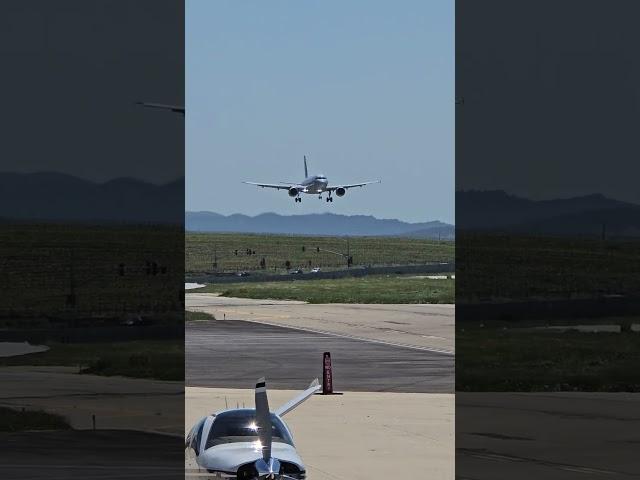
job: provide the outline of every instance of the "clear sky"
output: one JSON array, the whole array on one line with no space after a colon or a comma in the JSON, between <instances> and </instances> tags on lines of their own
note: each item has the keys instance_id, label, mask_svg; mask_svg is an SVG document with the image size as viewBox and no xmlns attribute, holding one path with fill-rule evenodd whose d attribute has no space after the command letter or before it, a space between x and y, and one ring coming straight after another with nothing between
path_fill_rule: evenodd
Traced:
<instances>
[{"instance_id":1,"label":"clear sky","mask_svg":"<svg viewBox=\"0 0 640 480\"><path fill-rule=\"evenodd\" d=\"M186 0L186 208L191 211L204 210L226 214L235 213L256 214L269 211L284 214L326 212L370 215L416 222L438 220L454 223L454 0L358 1L277 1ZM311 173L324 173L332 184L381 178L382 184L352 190L331 204L306 195L299 205L283 191L269 190L242 184L243 179L262 182L299 181L303 178L303 155L307 155Z\"/></svg>"}]
</instances>

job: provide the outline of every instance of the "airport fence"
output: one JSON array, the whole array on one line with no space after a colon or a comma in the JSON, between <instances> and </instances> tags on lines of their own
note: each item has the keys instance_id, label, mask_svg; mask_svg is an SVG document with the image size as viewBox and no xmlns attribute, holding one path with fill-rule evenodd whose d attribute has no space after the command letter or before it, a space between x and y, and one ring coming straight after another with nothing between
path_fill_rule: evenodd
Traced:
<instances>
[{"instance_id":1,"label":"airport fence","mask_svg":"<svg viewBox=\"0 0 640 480\"><path fill-rule=\"evenodd\" d=\"M185 247L185 270L187 274L210 273L260 272L267 274L282 273L297 269L308 270L317 267L323 270L339 270L352 267L366 267L434 264L454 261L455 245L453 241L445 241L389 237L320 237L287 235L211 234L203 233L187 233Z\"/></svg>"}]
</instances>

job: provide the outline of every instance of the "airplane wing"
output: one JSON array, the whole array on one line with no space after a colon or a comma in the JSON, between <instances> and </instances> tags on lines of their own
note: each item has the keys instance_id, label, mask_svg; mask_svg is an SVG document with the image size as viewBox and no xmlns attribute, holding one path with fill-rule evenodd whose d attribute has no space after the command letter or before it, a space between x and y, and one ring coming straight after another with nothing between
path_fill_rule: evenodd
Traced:
<instances>
[{"instance_id":1,"label":"airplane wing","mask_svg":"<svg viewBox=\"0 0 640 480\"><path fill-rule=\"evenodd\" d=\"M173 105L160 104L156 103L136 102L137 105L139 105L150 108L155 108L160 109L171 110L172 112L179 113L183 115L185 114L185 107Z\"/></svg>"},{"instance_id":2,"label":"airplane wing","mask_svg":"<svg viewBox=\"0 0 640 480\"><path fill-rule=\"evenodd\" d=\"M289 412L301 404L311 396L323 388L319 383L317 377L306 390L295 397L285 404L279 407L274 413L279 416L282 416Z\"/></svg>"},{"instance_id":3,"label":"airplane wing","mask_svg":"<svg viewBox=\"0 0 640 480\"><path fill-rule=\"evenodd\" d=\"M272 188L280 190L281 189L289 190L292 186L304 191L304 187L300 186L296 184L272 184L252 182L245 181L243 183L251 185L255 185L264 188Z\"/></svg>"},{"instance_id":4,"label":"airplane wing","mask_svg":"<svg viewBox=\"0 0 640 480\"><path fill-rule=\"evenodd\" d=\"M357 187L362 187L366 185L372 184L381 183L380 179L375 181L367 181L359 183L351 184L338 185L327 187L327 190L331 191L335 191L336 189L341 188L347 189Z\"/></svg>"}]
</instances>

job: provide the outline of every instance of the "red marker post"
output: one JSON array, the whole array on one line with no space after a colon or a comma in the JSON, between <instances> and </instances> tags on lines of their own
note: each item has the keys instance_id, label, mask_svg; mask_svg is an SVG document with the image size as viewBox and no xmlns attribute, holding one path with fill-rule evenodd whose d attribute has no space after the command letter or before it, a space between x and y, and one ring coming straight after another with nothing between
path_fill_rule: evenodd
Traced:
<instances>
[{"instance_id":1,"label":"red marker post","mask_svg":"<svg viewBox=\"0 0 640 480\"><path fill-rule=\"evenodd\" d=\"M330 352L325 352L323 356L323 382L322 395L342 395L342 393L338 393L333 391L333 374L332 369L331 356Z\"/></svg>"},{"instance_id":2,"label":"red marker post","mask_svg":"<svg viewBox=\"0 0 640 480\"><path fill-rule=\"evenodd\" d=\"M331 356L330 352L325 352L323 356L323 388L322 395L328 395L333 394L333 378L332 371Z\"/></svg>"}]
</instances>

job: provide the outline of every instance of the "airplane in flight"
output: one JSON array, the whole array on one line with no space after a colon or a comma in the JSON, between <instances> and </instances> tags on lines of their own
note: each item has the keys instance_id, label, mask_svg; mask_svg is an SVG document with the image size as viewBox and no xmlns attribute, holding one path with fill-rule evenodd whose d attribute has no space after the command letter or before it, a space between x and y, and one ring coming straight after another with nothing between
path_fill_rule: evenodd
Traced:
<instances>
[{"instance_id":1,"label":"airplane in flight","mask_svg":"<svg viewBox=\"0 0 640 480\"><path fill-rule=\"evenodd\" d=\"M289 196L295 198L295 202L302 202L301 194L317 194L321 200L324 192L328 193L326 200L328 202L333 202L332 192L339 197L344 196L347 189L357 187L362 187L369 184L380 183L380 180L372 181L367 181L359 183L329 186L326 175L315 175L309 176L308 172L306 156L304 156L304 165L305 179L300 183L282 182L275 184L251 182L246 181L242 183L258 186L264 188L273 188L279 190L283 189L288 191Z\"/></svg>"},{"instance_id":2,"label":"airplane in flight","mask_svg":"<svg viewBox=\"0 0 640 480\"><path fill-rule=\"evenodd\" d=\"M181 106L162 104L156 103L140 102L136 102L137 105L140 105L148 108L152 108L168 110L172 111L172 112L181 114L183 117L185 114L185 107Z\"/></svg>"},{"instance_id":3,"label":"airplane in flight","mask_svg":"<svg viewBox=\"0 0 640 480\"><path fill-rule=\"evenodd\" d=\"M224 410L200 419L191 430L185 440L185 451L187 462L197 464L198 476L235 480L302 480L306 478L306 468L296 450L290 430L281 417L294 409L321 389L317 378L307 389L273 412L270 411L265 378L259 378L255 388L255 409L240 408Z\"/></svg>"}]
</instances>

